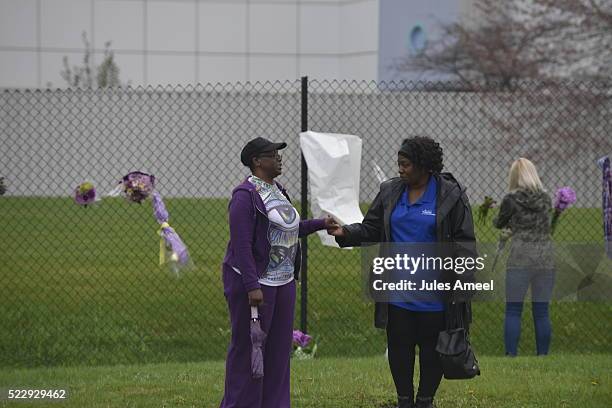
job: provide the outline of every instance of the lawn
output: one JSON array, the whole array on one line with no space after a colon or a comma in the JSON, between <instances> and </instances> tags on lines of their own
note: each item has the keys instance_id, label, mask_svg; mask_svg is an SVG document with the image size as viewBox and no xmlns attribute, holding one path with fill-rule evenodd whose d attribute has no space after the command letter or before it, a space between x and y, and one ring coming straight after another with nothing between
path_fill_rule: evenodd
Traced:
<instances>
[{"instance_id":1,"label":"lawn","mask_svg":"<svg viewBox=\"0 0 612 408\"><path fill-rule=\"evenodd\" d=\"M20 367L129 364L218 360L224 357L229 335L227 311L221 288L220 267L228 236L226 217L227 200L201 199L167 199L172 224L188 244L196 267L179 279L157 266L159 244L156 225L149 204L133 205L119 199L106 199L102 205L84 208L76 206L69 198L31 198L1 197L0 202L0 222L3 229L0 235L0 294L0 367ZM385 349L384 333L372 328L373 307L361 296L360 252L323 247L315 236L309 240L309 331L318 339L321 357L350 357L380 355ZM555 352L610 353L611 303L563 302L552 306L554 334L552 348ZM480 355L500 355L502 351L503 303L476 303L472 339ZM601 215L597 209L571 209L565 214L556 236L559 241L601 242ZM520 354L534 354L534 342L529 307L524 311L524 331ZM483 242L494 242L497 236L491 226L478 226L478 238Z\"/></svg>"},{"instance_id":2,"label":"lawn","mask_svg":"<svg viewBox=\"0 0 612 408\"><path fill-rule=\"evenodd\" d=\"M217 407L223 392L224 365L220 360L207 362L60 368L12 369L0 369L0 389L8 387L42 389L69 388L69 398L62 403L22 402L10 404L0 400L0 407L103 407ZM612 398L612 355L562 355L556 354L544 358L530 357L511 358L487 356L480 357L482 376L466 381L443 381L436 396L438 408L571 408L607 408ZM328 358L292 362L292 399L294 408L334 408L338 407L360 408L391 408L394 401L395 392L386 361L383 356L364 358Z\"/></svg>"}]
</instances>

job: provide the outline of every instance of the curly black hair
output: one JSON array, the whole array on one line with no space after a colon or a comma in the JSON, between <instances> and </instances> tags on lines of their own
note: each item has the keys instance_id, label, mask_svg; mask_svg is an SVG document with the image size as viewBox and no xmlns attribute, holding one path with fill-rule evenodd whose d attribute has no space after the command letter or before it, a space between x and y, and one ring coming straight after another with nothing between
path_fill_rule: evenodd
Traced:
<instances>
[{"instance_id":1,"label":"curly black hair","mask_svg":"<svg viewBox=\"0 0 612 408\"><path fill-rule=\"evenodd\" d=\"M430 172L437 173L441 172L443 168L443 151L439 144L431 138L422 136L418 136L404 139L400 148L399 153L406 157L416 166Z\"/></svg>"}]
</instances>

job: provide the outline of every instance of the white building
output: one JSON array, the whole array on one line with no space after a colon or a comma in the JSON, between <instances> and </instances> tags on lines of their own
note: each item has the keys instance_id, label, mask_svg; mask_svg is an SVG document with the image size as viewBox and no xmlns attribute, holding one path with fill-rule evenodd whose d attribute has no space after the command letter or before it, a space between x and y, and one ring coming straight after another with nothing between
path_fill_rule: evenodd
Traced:
<instances>
[{"instance_id":1,"label":"white building","mask_svg":"<svg viewBox=\"0 0 612 408\"><path fill-rule=\"evenodd\" d=\"M466 0L175 0L0 0L0 87L26 87L30 88L61 87L66 85L60 74L63 56L67 56L71 65L81 65L84 53L81 35L85 31L93 48L93 66L101 61L106 41L111 41L122 82L133 85L184 84L295 79L303 75L321 79L397 79L402 76L389 70L389 62L419 44L424 45L435 36L437 22L456 18L465 8Z\"/></svg>"}]
</instances>

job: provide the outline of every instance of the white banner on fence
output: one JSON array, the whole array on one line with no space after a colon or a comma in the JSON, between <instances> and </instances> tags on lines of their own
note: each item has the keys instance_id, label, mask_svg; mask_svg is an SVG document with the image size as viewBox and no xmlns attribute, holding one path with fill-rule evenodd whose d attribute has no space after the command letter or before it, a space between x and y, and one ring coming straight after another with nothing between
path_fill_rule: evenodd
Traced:
<instances>
[{"instance_id":1,"label":"white banner on fence","mask_svg":"<svg viewBox=\"0 0 612 408\"><path fill-rule=\"evenodd\" d=\"M300 145L307 164L311 195L311 211L314 217L322 217L326 215L331 215L343 225L363 221L363 215L359 207L359 192L362 142L359 136L308 131L300 133ZM334 238L323 231L318 231L319 237L324 245L337 247Z\"/></svg>"}]
</instances>

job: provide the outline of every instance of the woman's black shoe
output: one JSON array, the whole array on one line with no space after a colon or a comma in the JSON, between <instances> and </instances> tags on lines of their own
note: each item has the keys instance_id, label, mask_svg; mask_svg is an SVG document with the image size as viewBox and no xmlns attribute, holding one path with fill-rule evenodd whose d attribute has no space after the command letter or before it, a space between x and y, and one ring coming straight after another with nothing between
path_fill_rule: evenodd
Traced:
<instances>
[{"instance_id":1,"label":"woman's black shoe","mask_svg":"<svg viewBox=\"0 0 612 408\"><path fill-rule=\"evenodd\" d=\"M398 408L415 408L415 406L413 401L411 397L404 397L398 396Z\"/></svg>"},{"instance_id":2,"label":"woman's black shoe","mask_svg":"<svg viewBox=\"0 0 612 408\"><path fill-rule=\"evenodd\" d=\"M433 398L431 397L418 397L417 395L416 401L415 408L436 408L433 404Z\"/></svg>"}]
</instances>

